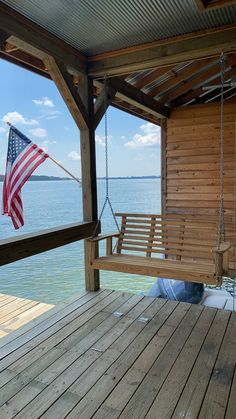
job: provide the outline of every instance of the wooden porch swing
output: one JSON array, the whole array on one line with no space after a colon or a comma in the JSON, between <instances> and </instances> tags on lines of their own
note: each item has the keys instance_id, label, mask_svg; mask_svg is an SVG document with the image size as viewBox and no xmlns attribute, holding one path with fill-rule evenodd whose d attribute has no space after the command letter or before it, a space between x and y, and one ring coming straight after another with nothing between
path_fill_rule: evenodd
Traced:
<instances>
[{"instance_id":1,"label":"wooden porch swing","mask_svg":"<svg viewBox=\"0 0 236 419\"><path fill-rule=\"evenodd\" d=\"M202 218L189 215L165 214L166 215L146 214L114 213L109 197L108 182L107 136L107 117L105 112L106 189L106 198L99 219L100 221L106 205L108 203L117 226L116 216L122 219L119 234L101 235L88 239L91 243L91 254L90 265L92 269L113 271L134 274L183 280L220 286L223 276L227 276L229 267L229 251L231 244L225 241L224 216L224 181L223 177L224 169L224 109L223 105L224 71L224 57L222 53L221 58L221 153L220 178L221 196L219 214L219 221L213 218ZM99 241L106 239L106 256L99 257ZM117 237L116 251L113 252L112 237Z\"/></svg>"}]
</instances>

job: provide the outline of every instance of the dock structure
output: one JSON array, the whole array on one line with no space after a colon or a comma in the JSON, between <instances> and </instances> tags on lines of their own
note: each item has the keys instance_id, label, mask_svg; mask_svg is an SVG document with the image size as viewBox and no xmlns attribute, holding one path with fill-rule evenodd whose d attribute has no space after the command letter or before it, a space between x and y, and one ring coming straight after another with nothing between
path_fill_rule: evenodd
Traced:
<instances>
[{"instance_id":1,"label":"dock structure","mask_svg":"<svg viewBox=\"0 0 236 419\"><path fill-rule=\"evenodd\" d=\"M12 332L41 315L43 313L51 309L53 305L27 299L8 295L4 294L0 294L0 338L5 336Z\"/></svg>"},{"instance_id":2,"label":"dock structure","mask_svg":"<svg viewBox=\"0 0 236 419\"><path fill-rule=\"evenodd\" d=\"M124 419L139 418L155 419L172 418L220 418L233 419L236 414L236 401L235 397L236 383L235 363L236 343L236 313L185 303L140 296L118 291L101 290L93 293L89 292L78 295L46 312L40 317L0 340L0 417L5 419L10 418L80 418L87 419L120 418Z\"/></svg>"},{"instance_id":3,"label":"dock structure","mask_svg":"<svg viewBox=\"0 0 236 419\"><path fill-rule=\"evenodd\" d=\"M12 0L0 0L0 58L20 66L54 82L78 128L80 141L83 217L77 223L60 226L0 241L0 266L84 239L85 293L47 311L23 325L40 307L40 303L29 302L29 311L24 312L24 303L20 302L15 310L11 301L0 312L3 317L2 335L17 329L0 339L0 418L64 418L181 419L231 419L236 417L236 381L235 372L236 318L233 312L123 293L119 291L100 290L99 268L91 263L99 257L96 242L101 241L98 211L95 132L108 107L112 106L160 127L162 216L181 216L185 221L167 231L165 225L158 228L152 216L150 226L142 225L128 240L140 247L146 239L146 254L147 274L153 261L151 255L163 251L154 248L165 243L167 256L162 262L183 268L186 255L196 264L197 256L206 273L213 268L218 285L223 276L230 271L235 278L236 187L235 119L236 95L236 0L130 1L115 2L87 1L73 2L25 0L20 2ZM192 234L189 227L202 217L206 225L219 219L218 228L200 238L200 232ZM201 283L201 278L191 277L191 264L187 266L184 279ZM151 146L160 142L151 131L151 143L145 140L141 145ZM211 257L216 250L218 256L210 263L205 261L207 246ZM112 253L112 238L107 238L107 255ZM138 273L135 259L131 256L132 271ZM191 222L187 227L186 220L190 216ZM216 249L215 236L219 238Z\"/></svg>"}]
</instances>

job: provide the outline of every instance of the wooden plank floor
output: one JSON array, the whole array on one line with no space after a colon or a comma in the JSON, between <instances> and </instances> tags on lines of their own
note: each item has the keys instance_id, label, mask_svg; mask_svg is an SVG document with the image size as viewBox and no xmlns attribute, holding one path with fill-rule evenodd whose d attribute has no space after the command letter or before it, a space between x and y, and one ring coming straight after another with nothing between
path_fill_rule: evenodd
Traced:
<instances>
[{"instance_id":1,"label":"wooden plank floor","mask_svg":"<svg viewBox=\"0 0 236 419\"><path fill-rule=\"evenodd\" d=\"M0 294L0 338L7 335L13 331L19 328L25 324L36 318L53 307L55 307L52 305L38 302L27 299L11 296L4 294Z\"/></svg>"},{"instance_id":2,"label":"wooden plank floor","mask_svg":"<svg viewBox=\"0 0 236 419\"><path fill-rule=\"evenodd\" d=\"M85 293L55 307L40 317L22 327L0 341L0 418L35 418L54 419L64 418L95 419L134 418L163 419L170 418L231 419L236 417L236 376L235 372L236 350L236 313L183 303L145 297L109 290L102 290L96 293Z\"/></svg>"}]
</instances>

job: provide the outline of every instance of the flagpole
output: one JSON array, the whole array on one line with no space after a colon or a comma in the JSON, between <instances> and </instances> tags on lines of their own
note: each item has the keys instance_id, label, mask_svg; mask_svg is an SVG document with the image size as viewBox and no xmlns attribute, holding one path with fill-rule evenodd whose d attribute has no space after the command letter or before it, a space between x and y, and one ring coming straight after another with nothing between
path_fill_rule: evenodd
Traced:
<instances>
[{"instance_id":1,"label":"flagpole","mask_svg":"<svg viewBox=\"0 0 236 419\"><path fill-rule=\"evenodd\" d=\"M48 158L56 164L70 176L78 183L81 185L81 181L77 178L69 171L56 160L49 155L48 154ZM11 127L12 125L9 121L5 122Z\"/></svg>"},{"instance_id":2,"label":"flagpole","mask_svg":"<svg viewBox=\"0 0 236 419\"><path fill-rule=\"evenodd\" d=\"M49 155L48 154L48 158L56 164L69 175L76 181L81 185L81 181L77 178L63 166L56 160Z\"/></svg>"}]
</instances>

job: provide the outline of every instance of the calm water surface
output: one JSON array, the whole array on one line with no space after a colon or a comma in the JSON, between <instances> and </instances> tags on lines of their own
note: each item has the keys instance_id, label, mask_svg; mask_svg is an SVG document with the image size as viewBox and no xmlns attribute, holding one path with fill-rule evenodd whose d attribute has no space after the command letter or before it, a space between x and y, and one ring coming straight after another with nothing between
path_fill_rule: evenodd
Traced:
<instances>
[{"instance_id":1,"label":"calm water surface","mask_svg":"<svg viewBox=\"0 0 236 419\"><path fill-rule=\"evenodd\" d=\"M57 249L53 250L4 266L0 268L0 293L4 293L51 303L56 303L79 291L84 289L83 240ZM23 195L25 222L25 226L17 232L13 229L9 218L0 216L0 239L74 222L82 221L82 198L81 189L74 181L51 181L39 182L27 182L23 189ZM161 209L160 186L160 179L148 179L128 180L110 180L110 196L115 211L127 212L159 213ZM154 278L110 272L101 272L101 287L136 292L146 292L156 280ZM103 232L112 232L116 230L113 220L107 208L102 221ZM101 208L104 199L105 183L102 179L98 183L99 204Z\"/></svg>"}]
</instances>

